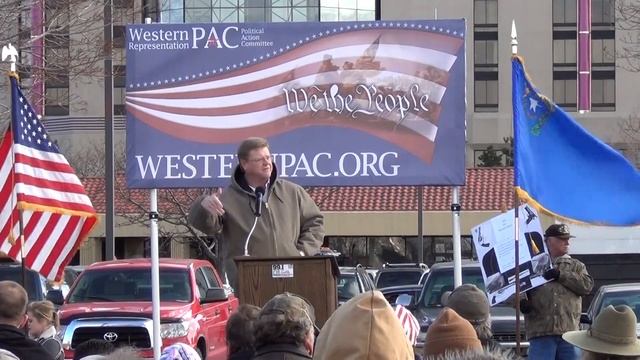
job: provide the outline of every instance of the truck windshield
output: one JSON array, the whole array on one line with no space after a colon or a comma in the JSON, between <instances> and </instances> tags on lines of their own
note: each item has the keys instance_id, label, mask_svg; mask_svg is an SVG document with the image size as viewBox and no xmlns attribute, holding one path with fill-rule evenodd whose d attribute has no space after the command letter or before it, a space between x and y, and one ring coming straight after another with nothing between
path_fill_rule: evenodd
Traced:
<instances>
[{"instance_id":1,"label":"truck windshield","mask_svg":"<svg viewBox=\"0 0 640 360\"><path fill-rule=\"evenodd\" d=\"M77 280L77 284L67 298L69 303L95 302L104 301L108 302L115 301L151 301L151 269L97 269L95 270L86 270ZM191 301L192 293L189 275L187 270L171 269L160 269L160 301L168 301L187 302Z\"/></svg>"},{"instance_id":2,"label":"truck windshield","mask_svg":"<svg viewBox=\"0 0 640 360\"><path fill-rule=\"evenodd\" d=\"M377 284L377 288L382 288L394 286L409 285L417 285L423 272L419 271L390 271L388 272L381 272L378 277Z\"/></svg>"},{"instance_id":3,"label":"truck windshield","mask_svg":"<svg viewBox=\"0 0 640 360\"><path fill-rule=\"evenodd\" d=\"M429 308L436 307L441 307L441 297L445 292L453 290L453 281L454 283L453 269L444 269L440 271L432 271L427 279L421 301L421 306ZM480 268L475 269L463 269L462 276L462 283L468 283L476 285L480 289L484 290L484 283Z\"/></svg>"}]
</instances>

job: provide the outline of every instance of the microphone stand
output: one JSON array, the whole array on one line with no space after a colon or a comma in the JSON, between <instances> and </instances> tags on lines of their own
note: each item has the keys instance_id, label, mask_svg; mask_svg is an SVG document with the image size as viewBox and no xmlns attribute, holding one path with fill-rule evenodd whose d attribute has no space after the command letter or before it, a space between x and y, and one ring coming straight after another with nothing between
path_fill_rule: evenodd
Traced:
<instances>
[{"instance_id":1,"label":"microphone stand","mask_svg":"<svg viewBox=\"0 0 640 360\"><path fill-rule=\"evenodd\" d=\"M246 239L244 249L244 256L249 256L248 251L248 246L250 238L255 229L257 222L259 217L257 216L256 215L252 227Z\"/></svg>"}]
</instances>

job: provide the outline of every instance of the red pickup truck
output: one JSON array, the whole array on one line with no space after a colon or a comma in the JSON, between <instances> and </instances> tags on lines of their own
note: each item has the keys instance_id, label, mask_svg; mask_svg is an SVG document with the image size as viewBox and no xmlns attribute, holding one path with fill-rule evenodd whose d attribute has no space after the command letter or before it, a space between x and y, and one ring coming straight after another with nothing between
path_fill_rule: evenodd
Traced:
<instances>
[{"instance_id":1,"label":"red pickup truck","mask_svg":"<svg viewBox=\"0 0 640 360\"><path fill-rule=\"evenodd\" d=\"M134 346L145 357L153 357L152 342L151 265L150 259L131 259L95 263L85 269L75 282L59 311L61 326L59 333L67 359L73 358L74 348L79 344L89 339L102 339L112 342L117 346ZM225 326L230 314L238 307L238 299L223 288L221 278L208 261L185 259L160 259L160 290L161 334L163 347L179 342L188 344L196 349L204 359L226 359Z\"/></svg>"}]
</instances>

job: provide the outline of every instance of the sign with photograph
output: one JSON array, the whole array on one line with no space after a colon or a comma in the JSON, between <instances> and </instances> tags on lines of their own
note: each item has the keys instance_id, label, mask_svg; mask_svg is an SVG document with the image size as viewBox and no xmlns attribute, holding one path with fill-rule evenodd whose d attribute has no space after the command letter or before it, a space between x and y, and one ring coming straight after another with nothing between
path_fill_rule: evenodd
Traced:
<instances>
[{"instance_id":1,"label":"sign with photograph","mask_svg":"<svg viewBox=\"0 0 640 360\"><path fill-rule=\"evenodd\" d=\"M502 302L515 294L515 248L514 211L513 209L477 226L472 229L473 243L480 263L485 284L485 288L492 306ZM548 253L539 217L535 209L526 204L519 207L519 255L520 285L523 292L541 285L547 282L542 276L545 271L551 267L551 259Z\"/></svg>"}]
</instances>

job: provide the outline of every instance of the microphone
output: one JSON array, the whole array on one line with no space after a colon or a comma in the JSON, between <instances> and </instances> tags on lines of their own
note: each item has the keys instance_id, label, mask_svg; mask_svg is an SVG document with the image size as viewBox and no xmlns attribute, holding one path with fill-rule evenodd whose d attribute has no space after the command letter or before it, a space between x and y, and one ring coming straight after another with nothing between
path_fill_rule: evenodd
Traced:
<instances>
[{"instance_id":1,"label":"microphone","mask_svg":"<svg viewBox=\"0 0 640 360\"><path fill-rule=\"evenodd\" d=\"M262 216L261 215L262 207L263 197L265 193L265 188L261 186L255 188L255 197L256 195L255 210L254 215L258 217Z\"/></svg>"}]
</instances>

